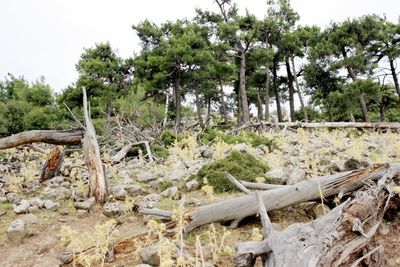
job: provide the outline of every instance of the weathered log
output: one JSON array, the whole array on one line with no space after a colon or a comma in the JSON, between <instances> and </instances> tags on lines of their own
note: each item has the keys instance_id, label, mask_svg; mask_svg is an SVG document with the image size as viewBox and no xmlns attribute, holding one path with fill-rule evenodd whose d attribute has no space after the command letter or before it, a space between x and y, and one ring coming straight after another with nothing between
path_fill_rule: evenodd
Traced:
<instances>
[{"instance_id":1,"label":"weathered log","mask_svg":"<svg viewBox=\"0 0 400 267\"><path fill-rule=\"evenodd\" d=\"M40 178L40 182L43 182L54 177L58 175L60 170L63 159L64 154L64 150L62 146L55 146L50 152L47 159L42 171L41 177Z\"/></svg>"},{"instance_id":2,"label":"weathered log","mask_svg":"<svg viewBox=\"0 0 400 267\"><path fill-rule=\"evenodd\" d=\"M285 185L272 184L260 183L247 182L247 181L240 180L240 183L247 188L252 189L265 190L269 190L281 188L285 187Z\"/></svg>"},{"instance_id":3,"label":"weathered log","mask_svg":"<svg viewBox=\"0 0 400 267\"><path fill-rule=\"evenodd\" d=\"M326 197L353 191L362 187L363 183L367 180L374 180L382 176L386 171L388 167L400 170L400 163L393 163L386 165L374 165L373 167L360 170L344 172L303 181L299 183L272 190L265 191L261 192L264 202L267 211L279 209L299 203L317 199L320 199L321 196ZM189 232L198 227L213 222L224 222L247 217L257 214L258 209L256 200L253 195L245 195L204 206L194 211L189 214L190 221L186 229Z\"/></svg>"},{"instance_id":4,"label":"weathered log","mask_svg":"<svg viewBox=\"0 0 400 267\"><path fill-rule=\"evenodd\" d=\"M26 147L35 151L39 153L46 153L46 150L34 145L35 144L27 144L23 146Z\"/></svg>"},{"instance_id":5,"label":"weathered log","mask_svg":"<svg viewBox=\"0 0 400 267\"><path fill-rule=\"evenodd\" d=\"M106 201L107 193L107 187L105 175L100 155L99 147L94 126L91 119L88 111L86 91L83 87L83 102L84 114L86 129L84 137L82 141L82 146L85 156L85 160L88 168L90 185L90 191L89 193L90 197L95 197L96 201L102 204Z\"/></svg>"},{"instance_id":6,"label":"weathered log","mask_svg":"<svg viewBox=\"0 0 400 267\"><path fill-rule=\"evenodd\" d=\"M248 189L233 176L227 172L225 173L230 182L232 182L237 188L238 186L238 189L247 194L252 194L252 192Z\"/></svg>"},{"instance_id":7,"label":"weathered log","mask_svg":"<svg viewBox=\"0 0 400 267\"><path fill-rule=\"evenodd\" d=\"M146 141L139 141L141 142L130 143L126 145L116 154L112 157L111 156L111 160L113 163L117 163L121 161L128 153L132 148L132 147L137 145L144 144L146 149L146 150L149 160L150 163L153 162L153 159L150 147L148 142Z\"/></svg>"},{"instance_id":8,"label":"weathered log","mask_svg":"<svg viewBox=\"0 0 400 267\"><path fill-rule=\"evenodd\" d=\"M175 213L173 211L157 209L156 209L143 208L138 210L138 213L146 215L151 215L166 218L170 220Z\"/></svg>"},{"instance_id":9,"label":"weathered log","mask_svg":"<svg viewBox=\"0 0 400 267\"><path fill-rule=\"evenodd\" d=\"M73 145L80 144L84 133L82 129L74 129L72 130L35 130L22 132L17 134L0 139L0 149L6 149L22 145L36 142L40 142L59 145Z\"/></svg>"},{"instance_id":10,"label":"weathered log","mask_svg":"<svg viewBox=\"0 0 400 267\"><path fill-rule=\"evenodd\" d=\"M369 259L368 266L384 266L384 258L378 246L372 244L374 235L383 219L389 199L393 196L387 188L396 178L398 183L398 175L400 171L399 163L386 167L384 172L380 172L380 180L373 186L369 185L356 192L354 199L350 199L334 209L324 216L318 219L308 223L293 224L283 231L272 231L266 240L259 242L252 242L238 243L235 266L251 266L257 256L265 256L267 266L355 266L375 253L375 257ZM362 256L367 245L373 245L374 249Z\"/></svg>"}]
</instances>

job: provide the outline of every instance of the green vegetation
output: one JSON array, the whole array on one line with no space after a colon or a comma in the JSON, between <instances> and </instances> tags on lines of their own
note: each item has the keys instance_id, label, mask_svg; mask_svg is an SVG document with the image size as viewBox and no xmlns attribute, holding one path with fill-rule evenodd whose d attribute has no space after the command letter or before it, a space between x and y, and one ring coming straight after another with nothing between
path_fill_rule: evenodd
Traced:
<instances>
[{"instance_id":1,"label":"green vegetation","mask_svg":"<svg viewBox=\"0 0 400 267\"><path fill-rule=\"evenodd\" d=\"M226 177L226 171L232 175L237 179L252 182L256 182L256 178L264 175L270 168L249 154L236 151L233 151L229 156L224 159L222 159L208 165L202 167L199 171L196 177L200 184L203 185L205 180L207 180L208 185L212 186L215 192L224 192L238 190Z\"/></svg>"}]
</instances>

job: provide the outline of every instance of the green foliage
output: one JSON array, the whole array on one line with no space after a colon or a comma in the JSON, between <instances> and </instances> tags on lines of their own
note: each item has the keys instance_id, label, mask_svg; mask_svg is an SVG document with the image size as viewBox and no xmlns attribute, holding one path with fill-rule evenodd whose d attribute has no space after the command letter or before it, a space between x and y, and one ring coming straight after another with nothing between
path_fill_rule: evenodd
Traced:
<instances>
[{"instance_id":1,"label":"green foliage","mask_svg":"<svg viewBox=\"0 0 400 267\"><path fill-rule=\"evenodd\" d=\"M313 121L315 122L322 121L324 118L322 113L321 115L321 112L314 108L310 106L305 106L307 107L304 107L307 113L309 121ZM302 121L305 119L303 109L301 108L300 110L296 111L295 116L296 121Z\"/></svg>"},{"instance_id":2,"label":"green foliage","mask_svg":"<svg viewBox=\"0 0 400 267\"><path fill-rule=\"evenodd\" d=\"M173 186L173 185L172 181L168 181L170 180L166 181L162 181L160 184L160 190L163 191Z\"/></svg>"},{"instance_id":3,"label":"green foliage","mask_svg":"<svg viewBox=\"0 0 400 267\"><path fill-rule=\"evenodd\" d=\"M52 125L55 120L54 109L50 107L33 107L23 118L23 124L24 130L43 129L49 129L53 128Z\"/></svg>"},{"instance_id":4,"label":"green foliage","mask_svg":"<svg viewBox=\"0 0 400 267\"><path fill-rule=\"evenodd\" d=\"M237 179L251 182L255 182L257 177L263 176L270 168L249 154L237 151L233 151L228 157L202 167L197 174L197 179L202 186L206 178L208 185L212 186L215 192L225 192L238 190L236 186L231 183L226 177L226 171L232 175Z\"/></svg>"},{"instance_id":5,"label":"green foliage","mask_svg":"<svg viewBox=\"0 0 400 267\"><path fill-rule=\"evenodd\" d=\"M163 131L160 137L162 142L164 145L165 146L169 146L173 144L177 138L177 136L173 131L169 130L164 130L166 131Z\"/></svg>"},{"instance_id":6,"label":"green foliage","mask_svg":"<svg viewBox=\"0 0 400 267\"><path fill-rule=\"evenodd\" d=\"M156 144L152 144L151 146L151 150L155 157L163 158L167 158L169 156L169 152L168 149L163 146Z\"/></svg>"}]
</instances>

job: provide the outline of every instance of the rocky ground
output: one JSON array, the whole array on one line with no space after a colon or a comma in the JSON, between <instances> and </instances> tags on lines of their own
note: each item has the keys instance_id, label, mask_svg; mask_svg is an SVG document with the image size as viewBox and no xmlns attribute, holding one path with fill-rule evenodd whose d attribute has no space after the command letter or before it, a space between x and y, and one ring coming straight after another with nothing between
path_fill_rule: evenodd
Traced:
<instances>
[{"instance_id":1,"label":"rocky ground","mask_svg":"<svg viewBox=\"0 0 400 267\"><path fill-rule=\"evenodd\" d=\"M377 163L400 162L400 138L398 134L388 133L349 131L300 131L265 135L275 142L272 150L262 146L253 147L245 143L229 145L220 140L207 145L197 143L192 136L169 148L170 155L165 159L148 164L144 157L126 158L124 162L113 165L106 163L110 200L102 207L95 204L94 199L87 198L87 174L82 154L79 150L66 154L61 170L61 175L41 184L37 181L46 155L25 148L0 151L0 266L57 266L70 255L64 252L78 251L94 246L97 240L103 241L98 250L104 245L106 253L109 244L139 236L143 238L130 245L131 249L115 255L113 262L98 251L87 255L81 263L89 265L92 257L97 257L92 263L99 259L109 266L156 266L160 261L170 267L168 252L181 256L185 264L192 264L203 256L205 266L230 266L235 242L262 239L261 227L257 218L250 218L233 230L220 225L205 226L196 230L185 239L185 247L181 252L173 251L173 242L179 242L183 220L175 218L177 222L170 239L162 236L168 226L150 215L142 215L137 211L146 208L170 209L183 216L186 212L201 206L240 194L236 193L216 194L204 187L200 188L197 180L187 180L203 166L224 157L233 150L245 151L270 166L271 170L257 180L283 184L292 184L308 178L341 171L371 166ZM376 241L384 246L388 266L400 265L400 210L393 209L380 228ZM306 222L323 215L325 209L318 203L304 203L296 206L268 213L276 229L283 229L293 223ZM106 162L110 155L104 152L103 157Z\"/></svg>"}]
</instances>

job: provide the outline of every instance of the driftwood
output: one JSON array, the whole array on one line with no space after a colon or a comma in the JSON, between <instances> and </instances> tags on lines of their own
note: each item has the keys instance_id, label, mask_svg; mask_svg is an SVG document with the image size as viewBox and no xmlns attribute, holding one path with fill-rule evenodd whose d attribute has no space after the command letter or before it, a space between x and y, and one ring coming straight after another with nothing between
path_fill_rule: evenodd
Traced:
<instances>
[{"instance_id":1,"label":"driftwood","mask_svg":"<svg viewBox=\"0 0 400 267\"><path fill-rule=\"evenodd\" d=\"M100 155L99 147L94 126L90 117L88 109L86 91L83 87L83 102L84 114L86 129L84 137L82 141L82 147L85 155L85 159L89 174L90 187L90 191L89 193L90 197L95 197L96 201L102 204L106 201L107 193L107 187L105 175Z\"/></svg>"},{"instance_id":2,"label":"driftwood","mask_svg":"<svg viewBox=\"0 0 400 267\"><path fill-rule=\"evenodd\" d=\"M42 173L40 178L40 182L43 182L54 177L58 175L63 159L64 154L64 150L62 146L55 146L50 152L48 156L47 160L43 168Z\"/></svg>"},{"instance_id":3,"label":"driftwood","mask_svg":"<svg viewBox=\"0 0 400 267\"><path fill-rule=\"evenodd\" d=\"M292 225L280 232L271 230L262 242L249 242L239 243L236 249L235 266L241 267L248 266L253 266L257 256L262 256L266 266L357 266L362 260L368 266L385 266L381 245L375 244L372 238L376 232L382 220L390 200L394 178L398 178L400 164L392 164L378 171L380 180L374 185L368 185L355 193L354 199L349 199L322 217L312 222Z\"/></svg>"},{"instance_id":4,"label":"driftwood","mask_svg":"<svg viewBox=\"0 0 400 267\"><path fill-rule=\"evenodd\" d=\"M150 163L153 162L153 159L150 147L148 142L146 141L139 141L141 142L130 143L126 145L116 154L112 157L111 156L111 160L113 163L117 163L121 161L128 153L132 148L133 147L137 145L144 144L146 149L146 150L149 160Z\"/></svg>"},{"instance_id":5,"label":"driftwood","mask_svg":"<svg viewBox=\"0 0 400 267\"><path fill-rule=\"evenodd\" d=\"M22 132L17 134L0 139L0 149L6 149L22 145L27 144L38 142L60 145L73 145L80 144L84 133L82 129L75 129L73 130L35 130Z\"/></svg>"},{"instance_id":6,"label":"driftwood","mask_svg":"<svg viewBox=\"0 0 400 267\"><path fill-rule=\"evenodd\" d=\"M354 171L349 171L307 180L301 182L293 185L289 185L272 190L264 191L261 193L265 206L268 211L284 208L295 204L318 199L335 195L341 196L345 193L354 191L362 187L365 181L378 179L387 172L388 168L396 170L400 170L400 164L396 163L392 163L387 165L375 165L372 167ZM254 215L258 212L256 200L252 194L247 195L225 200L220 202L204 206L194 211L189 214L190 221L186 229L187 233L200 226L215 222L222 222L239 220L246 217Z\"/></svg>"},{"instance_id":7,"label":"driftwood","mask_svg":"<svg viewBox=\"0 0 400 267\"><path fill-rule=\"evenodd\" d=\"M257 183L249 182L241 180L240 179L240 183L244 186L249 189L267 190L269 190L276 189L285 187L285 185L273 184Z\"/></svg>"}]
</instances>

